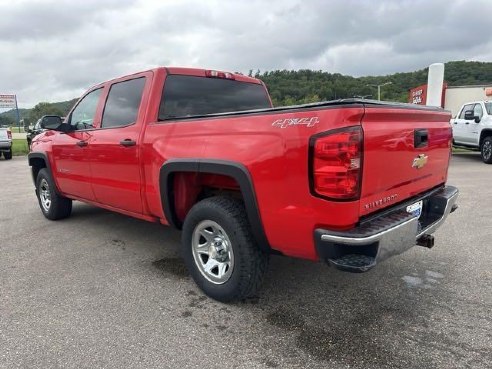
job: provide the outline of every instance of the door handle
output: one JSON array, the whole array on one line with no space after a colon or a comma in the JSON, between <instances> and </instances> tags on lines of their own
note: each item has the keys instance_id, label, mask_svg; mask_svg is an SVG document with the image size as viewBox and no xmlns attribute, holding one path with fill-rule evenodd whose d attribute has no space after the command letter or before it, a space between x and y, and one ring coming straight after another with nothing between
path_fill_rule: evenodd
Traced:
<instances>
[{"instance_id":1,"label":"door handle","mask_svg":"<svg viewBox=\"0 0 492 369\"><path fill-rule=\"evenodd\" d=\"M131 139L125 139L120 141L120 145L124 146L125 147L135 146L136 145L136 141L135 141Z\"/></svg>"},{"instance_id":2,"label":"door handle","mask_svg":"<svg viewBox=\"0 0 492 369\"><path fill-rule=\"evenodd\" d=\"M88 146L88 145L87 141L80 140L82 141L78 141L76 144L77 146L82 147Z\"/></svg>"},{"instance_id":3,"label":"door handle","mask_svg":"<svg viewBox=\"0 0 492 369\"><path fill-rule=\"evenodd\" d=\"M468 125L469 123L470 122L466 122L464 123Z\"/></svg>"},{"instance_id":4,"label":"door handle","mask_svg":"<svg viewBox=\"0 0 492 369\"><path fill-rule=\"evenodd\" d=\"M457 122L452 122L455 124L457 124Z\"/></svg>"},{"instance_id":5,"label":"door handle","mask_svg":"<svg viewBox=\"0 0 492 369\"><path fill-rule=\"evenodd\" d=\"M414 130L414 146L415 148L426 147L428 144L428 130L426 129L418 129Z\"/></svg>"}]
</instances>

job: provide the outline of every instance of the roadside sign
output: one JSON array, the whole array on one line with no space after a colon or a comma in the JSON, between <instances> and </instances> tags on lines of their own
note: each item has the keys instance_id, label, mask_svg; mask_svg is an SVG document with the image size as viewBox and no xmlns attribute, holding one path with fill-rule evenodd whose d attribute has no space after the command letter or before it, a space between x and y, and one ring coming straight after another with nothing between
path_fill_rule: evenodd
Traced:
<instances>
[{"instance_id":1,"label":"roadside sign","mask_svg":"<svg viewBox=\"0 0 492 369\"><path fill-rule=\"evenodd\" d=\"M409 90L408 99L408 103L416 104L421 105L426 105L428 85L426 84L410 89ZM445 81L443 84L442 90L441 103L441 107L444 107L445 97L445 91L447 87L447 83Z\"/></svg>"},{"instance_id":2,"label":"roadside sign","mask_svg":"<svg viewBox=\"0 0 492 369\"><path fill-rule=\"evenodd\" d=\"M0 94L0 108L15 109L17 108L16 99L16 95L2 94Z\"/></svg>"},{"instance_id":3,"label":"roadside sign","mask_svg":"<svg viewBox=\"0 0 492 369\"><path fill-rule=\"evenodd\" d=\"M426 101L427 93L427 86L426 84L410 89L409 91L408 102L413 104L424 105L425 105Z\"/></svg>"}]
</instances>

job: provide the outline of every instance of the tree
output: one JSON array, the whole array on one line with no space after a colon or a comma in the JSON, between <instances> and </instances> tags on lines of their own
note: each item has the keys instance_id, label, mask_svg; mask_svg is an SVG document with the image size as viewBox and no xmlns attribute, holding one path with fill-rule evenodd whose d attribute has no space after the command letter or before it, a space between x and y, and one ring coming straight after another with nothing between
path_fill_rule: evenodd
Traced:
<instances>
[{"instance_id":1,"label":"tree","mask_svg":"<svg viewBox=\"0 0 492 369\"><path fill-rule=\"evenodd\" d=\"M14 124L15 122L10 116L6 115L0 115L0 127L3 126L10 126Z\"/></svg>"},{"instance_id":2,"label":"tree","mask_svg":"<svg viewBox=\"0 0 492 369\"><path fill-rule=\"evenodd\" d=\"M60 116L64 115L63 111L62 111L57 107L50 103L44 102L40 102L30 111L29 115L29 119L31 122L35 122L40 118L45 115L56 115Z\"/></svg>"},{"instance_id":3,"label":"tree","mask_svg":"<svg viewBox=\"0 0 492 369\"><path fill-rule=\"evenodd\" d=\"M267 86L275 106L283 106L311 102L370 95L377 96L377 91L370 85L377 85L391 80L391 85L385 86L381 92L383 100L405 102L408 98L408 89L427 83L428 67L419 71L382 76L367 76L355 78L337 73L330 73L321 71L305 70L292 71L284 70L276 70L261 73L258 69L254 76L264 81ZM445 81L451 86L471 84L492 84L492 62L470 62L458 61L445 63Z\"/></svg>"}]
</instances>

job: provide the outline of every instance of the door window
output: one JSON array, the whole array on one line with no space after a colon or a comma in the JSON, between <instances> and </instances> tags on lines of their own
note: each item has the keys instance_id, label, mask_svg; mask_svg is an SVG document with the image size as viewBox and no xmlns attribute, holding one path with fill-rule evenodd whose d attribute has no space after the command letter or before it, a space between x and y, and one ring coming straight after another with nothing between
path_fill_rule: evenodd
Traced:
<instances>
[{"instance_id":1,"label":"door window","mask_svg":"<svg viewBox=\"0 0 492 369\"><path fill-rule=\"evenodd\" d=\"M137 118L146 79L142 77L139 78L113 84L110 89L104 110L101 127L103 128L123 126L129 125L135 123Z\"/></svg>"},{"instance_id":2,"label":"door window","mask_svg":"<svg viewBox=\"0 0 492 369\"><path fill-rule=\"evenodd\" d=\"M477 103L479 104L475 104L474 109L474 116L478 116L481 119L483 115L483 110L481 104Z\"/></svg>"},{"instance_id":3,"label":"door window","mask_svg":"<svg viewBox=\"0 0 492 369\"><path fill-rule=\"evenodd\" d=\"M76 130L87 129L91 129L95 127L93 125L97 107L102 90L102 87L87 94L78 104L72 112L70 120L70 125Z\"/></svg>"},{"instance_id":4,"label":"door window","mask_svg":"<svg viewBox=\"0 0 492 369\"><path fill-rule=\"evenodd\" d=\"M465 105L462 110L460 114L459 119L465 119L465 112L469 110L473 110L473 104L467 104L469 105Z\"/></svg>"}]
</instances>

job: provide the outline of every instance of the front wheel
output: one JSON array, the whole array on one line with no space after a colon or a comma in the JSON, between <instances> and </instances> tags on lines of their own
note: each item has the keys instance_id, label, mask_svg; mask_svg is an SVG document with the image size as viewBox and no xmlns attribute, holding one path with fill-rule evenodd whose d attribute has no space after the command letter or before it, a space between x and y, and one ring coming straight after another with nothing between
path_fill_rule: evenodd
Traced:
<instances>
[{"instance_id":1,"label":"front wheel","mask_svg":"<svg viewBox=\"0 0 492 369\"><path fill-rule=\"evenodd\" d=\"M49 171L45 167L38 172L36 183L36 192L41 210L45 217L51 220L58 220L70 216L72 208L72 200L59 195L56 190L54 182Z\"/></svg>"},{"instance_id":2,"label":"front wheel","mask_svg":"<svg viewBox=\"0 0 492 369\"><path fill-rule=\"evenodd\" d=\"M182 238L184 258L188 269L196 284L210 297L222 302L238 300L254 295L260 286L268 265L268 255L259 249L253 237L243 204L240 200L219 196L205 199L194 205L188 214L184 222Z\"/></svg>"},{"instance_id":3,"label":"front wheel","mask_svg":"<svg viewBox=\"0 0 492 369\"><path fill-rule=\"evenodd\" d=\"M481 148L481 156L484 163L488 164L492 164L492 136L488 136L483 140Z\"/></svg>"}]
</instances>

